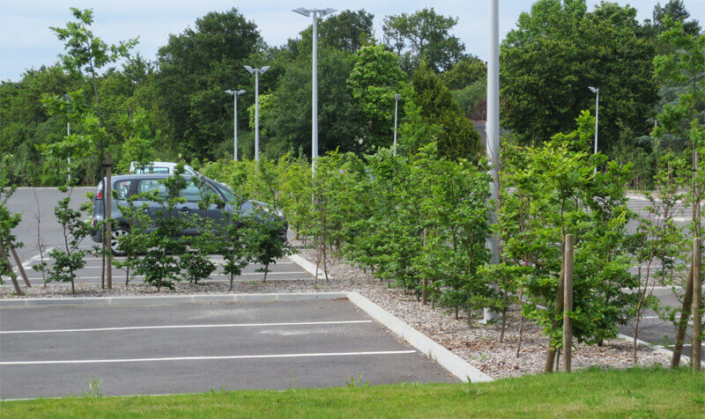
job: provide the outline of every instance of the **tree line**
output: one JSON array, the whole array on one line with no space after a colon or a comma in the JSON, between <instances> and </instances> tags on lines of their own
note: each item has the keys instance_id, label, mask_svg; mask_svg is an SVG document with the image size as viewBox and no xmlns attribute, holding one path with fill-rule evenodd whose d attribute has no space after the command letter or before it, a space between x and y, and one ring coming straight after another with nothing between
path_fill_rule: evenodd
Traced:
<instances>
[{"instance_id":1,"label":"tree line","mask_svg":"<svg viewBox=\"0 0 705 419\"><path fill-rule=\"evenodd\" d=\"M131 52L138 39L108 46L91 31L93 11L73 9L73 22L52 29L67 49L59 63L26 71L19 82L5 81L0 85L0 155L9 156L13 182L26 185L61 185L68 169L81 184L96 184L107 153L118 170L126 171L130 161L144 158L172 161L212 161L232 156L233 100L224 92L230 88L248 91L238 98L239 155L251 159L254 154L254 79L242 66L271 67L260 79L261 156L278 159L281 155L310 156L311 121L311 26L281 46L266 45L256 26L236 9L208 13L180 34L172 34L153 61ZM502 126L511 133L508 142L539 145L558 132L567 132L582 109L595 109L595 97L586 87L600 87L599 149L616 162L635 162L632 187L651 187L659 156L668 150L682 152L688 147L681 132L670 132L655 140L652 136L656 114L674 100L682 85L676 82L662 83L652 78L655 55L669 53L668 46L659 40L667 16L684 24L684 30L694 36L702 31L697 21L691 19L681 0L654 7L653 20L637 22L635 8L604 1L589 12L585 1L539 0L523 15L501 45ZM401 94L400 121L419 117L429 124L443 127L437 142L441 155L477 159L483 149L469 119L484 120L486 63L466 51L466 47L452 32L461 28L457 18L442 16L430 8L386 17L380 39L374 37L372 13L346 10L319 21L319 146L321 154L335 150L362 155L392 144L395 94ZM52 164L42 150L48 148L72 158L72 166ZM82 144L67 144L67 122L74 136L84 135ZM102 133L94 133L83 109L90 109ZM91 45L99 47L100 55L90 58ZM419 115L405 112L411 102Z\"/></svg>"}]
</instances>

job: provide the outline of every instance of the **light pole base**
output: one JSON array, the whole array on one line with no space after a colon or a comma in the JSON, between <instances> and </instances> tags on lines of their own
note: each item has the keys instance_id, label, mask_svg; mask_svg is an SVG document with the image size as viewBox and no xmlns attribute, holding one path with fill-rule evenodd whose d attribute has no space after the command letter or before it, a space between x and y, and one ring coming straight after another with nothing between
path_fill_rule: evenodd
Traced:
<instances>
[{"instance_id":1,"label":"light pole base","mask_svg":"<svg viewBox=\"0 0 705 419\"><path fill-rule=\"evenodd\" d=\"M483 320L479 323L485 324L494 323L498 321L499 317L497 312L493 310L488 308L484 308L483 311Z\"/></svg>"}]
</instances>

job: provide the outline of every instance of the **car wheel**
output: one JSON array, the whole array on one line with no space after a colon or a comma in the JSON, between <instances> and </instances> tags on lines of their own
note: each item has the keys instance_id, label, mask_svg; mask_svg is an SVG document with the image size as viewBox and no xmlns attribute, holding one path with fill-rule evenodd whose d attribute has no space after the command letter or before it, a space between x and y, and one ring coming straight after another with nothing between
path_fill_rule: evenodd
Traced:
<instances>
[{"instance_id":1,"label":"car wheel","mask_svg":"<svg viewBox=\"0 0 705 419\"><path fill-rule=\"evenodd\" d=\"M127 226L121 225L114 227L111 231L111 244L110 242L112 254L118 256L124 256L126 253L122 251L118 248L118 238L129 234L129 230Z\"/></svg>"}]
</instances>

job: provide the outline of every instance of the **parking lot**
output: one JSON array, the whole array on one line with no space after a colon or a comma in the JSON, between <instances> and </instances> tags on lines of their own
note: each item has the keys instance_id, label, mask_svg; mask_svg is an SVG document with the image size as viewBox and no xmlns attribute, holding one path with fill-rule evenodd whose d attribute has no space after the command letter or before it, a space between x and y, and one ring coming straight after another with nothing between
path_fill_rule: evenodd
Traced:
<instances>
[{"instance_id":1,"label":"parking lot","mask_svg":"<svg viewBox=\"0 0 705 419\"><path fill-rule=\"evenodd\" d=\"M81 395L88 390L90 377L101 382L99 389L102 395L164 394L227 389L283 389L301 387L345 386L351 376L373 384L407 382L458 382L446 370L402 341L346 299L299 302L189 304L161 306L96 307L60 306L0 309L0 397L6 399Z\"/></svg>"},{"instance_id":2,"label":"parking lot","mask_svg":"<svg viewBox=\"0 0 705 419\"><path fill-rule=\"evenodd\" d=\"M267 281L314 280L313 276L288 258L276 260L276 264L269 265L269 271L267 275ZM101 258L93 257L88 257L84 268L77 272L76 284L101 284L102 262ZM256 264L250 264L243 271L242 275L236 278L235 281L249 282L263 280L264 272L257 272L264 266ZM44 282L41 273L32 269L32 265L36 265L40 262L37 255L24 263L26 272L32 286L41 286ZM229 282L228 276L222 274L222 258L214 256L210 258L216 266L216 271L205 282ZM126 270L113 267L113 284L124 284L126 279ZM130 284L140 284L144 281L142 276L135 276L132 272ZM122 262L125 258L115 258L114 259ZM12 286L7 280L5 286ZM57 283L52 281L49 286ZM51 264L51 259L46 261Z\"/></svg>"}]
</instances>

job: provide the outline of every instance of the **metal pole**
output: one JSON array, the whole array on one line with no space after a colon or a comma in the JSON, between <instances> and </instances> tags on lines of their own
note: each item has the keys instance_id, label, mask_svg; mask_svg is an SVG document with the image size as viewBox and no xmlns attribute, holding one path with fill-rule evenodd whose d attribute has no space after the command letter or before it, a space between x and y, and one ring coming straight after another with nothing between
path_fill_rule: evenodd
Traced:
<instances>
[{"instance_id":1,"label":"metal pole","mask_svg":"<svg viewBox=\"0 0 705 419\"><path fill-rule=\"evenodd\" d=\"M398 93L395 97L395 109L394 130L394 145L393 143L394 149L394 157L396 157L397 153L397 130L398 110L398 105L399 97Z\"/></svg>"},{"instance_id":2,"label":"metal pole","mask_svg":"<svg viewBox=\"0 0 705 419\"><path fill-rule=\"evenodd\" d=\"M70 184L71 178L71 158L69 155L68 160L68 181ZM68 112L69 114L67 120L67 136L70 136L70 109ZM70 97L67 93L65 96L68 105L69 103L70 105Z\"/></svg>"},{"instance_id":3,"label":"metal pole","mask_svg":"<svg viewBox=\"0 0 705 419\"><path fill-rule=\"evenodd\" d=\"M315 9L312 13L313 19L313 37L312 60L312 108L312 174L315 174L315 163L318 156L318 99L317 95L318 91L317 62L317 12Z\"/></svg>"},{"instance_id":4,"label":"metal pole","mask_svg":"<svg viewBox=\"0 0 705 419\"><path fill-rule=\"evenodd\" d=\"M486 126L487 141L486 150L490 164L491 186L491 193L490 198L497 206L499 195L499 177L498 172L500 164L499 145L499 23L498 0L490 0L490 41L488 61L487 117ZM493 234L488 238L487 245L491 253L491 264L499 264L499 245L498 236ZM483 312L483 322L497 320L497 313L489 309L485 308ZM492 208L490 214L490 224L495 224L497 217L496 210Z\"/></svg>"},{"instance_id":5,"label":"metal pole","mask_svg":"<svg viewBox=\"0 0 705 419\"><path fill-rule=\"evenodd\" d=\"M259 108L258 93L259 89L258 86L258 82L259 68L255 72L255 78L256 82L255 91L255 161L259 161Z\"/></svg>"},{"instance_id":6,"label":"metal pole","mask_svg":"<svg viewBox=\"0 0 705 419\"><path fill-rule=\"evenodd\" d=\"M598 138L599 116L599 87L596 92L596 113L595 134L594 154L597 154L598 150ZM595 174L597 171L597 165L594 170Z\"/></svg>"},{"instance_id":7,"label":"metal pole","mask_svg":"<svg viewBox=\"0 0 705 419\"><path fill-rule=\"evenodd\" d=\"M234 99L234 161L238 161L238 150L237 143L238 145L237 136L237 93L236 91L233 95Z\"/></svg>"}]
</instances>

